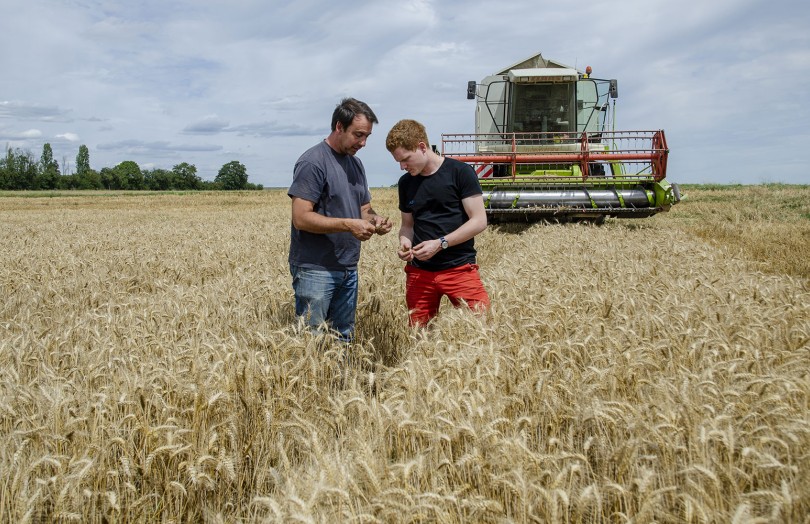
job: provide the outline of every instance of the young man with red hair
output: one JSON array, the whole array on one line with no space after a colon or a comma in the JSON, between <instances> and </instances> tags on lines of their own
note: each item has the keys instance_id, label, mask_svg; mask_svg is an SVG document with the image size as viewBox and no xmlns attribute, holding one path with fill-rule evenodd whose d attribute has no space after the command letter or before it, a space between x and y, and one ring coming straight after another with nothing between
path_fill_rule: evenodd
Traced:
<instances>
[{"instance_id":1,"label":"young man with red hair","mask_svg":"<svg viewBox=\"0 0 810 524\"><path fill-rule=\"evenodd\" d=\"M490 304L488 295L480 279L473 238L488 226L480 184L472 167L454 159L440 156L430 147L425 127L415 120L400 120L390 131L386 140L386 147L403 170L408 171L398 181L399 205L401 220L398 257L406 263L406 301L411 325L425 325L437 314L442 296L446 295L455 307L465 304L476 310L486 310Z\"/></svg>"}]
</instances>

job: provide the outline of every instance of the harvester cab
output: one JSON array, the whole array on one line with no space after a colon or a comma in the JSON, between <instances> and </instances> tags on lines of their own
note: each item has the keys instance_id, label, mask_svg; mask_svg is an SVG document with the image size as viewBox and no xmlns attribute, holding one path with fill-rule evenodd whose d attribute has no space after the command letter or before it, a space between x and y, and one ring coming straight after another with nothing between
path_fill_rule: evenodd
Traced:
<instances>
[{"instance_id":1,"label":"harvester cab","mask_svg":"<svg viewBox=\"0 0 810 524\"><path fill-rule=\"evenodd\" d=\"M592 78L590 65L584 72L544 58L539 54L476 82L469 81L466 97L476 100L475 134L442 134L441 154L469 163L476 169L483 191L489 221L530 221L534 219L586 219L600 221L607 217L642 218L667 210L681 199L679 187L666 181L668 148L663 130L647 131L616 131L614 124L618 85L616 80Z\"/></svg>"}]
</instances>

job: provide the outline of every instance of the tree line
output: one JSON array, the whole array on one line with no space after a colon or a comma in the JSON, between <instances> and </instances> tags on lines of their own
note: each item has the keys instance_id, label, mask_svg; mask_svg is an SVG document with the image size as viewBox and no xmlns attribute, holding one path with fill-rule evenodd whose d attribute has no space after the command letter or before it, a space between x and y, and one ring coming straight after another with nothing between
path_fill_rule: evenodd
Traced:
<instances>
[{"instance_id":1,"label":"tree line","mask_svg":"<svg viewBox=\"0 0 810 524\"><path fill-rule=\"evenodd\" d=\"M203 180L199 177L195 166L184 162L176 165L171 170L159 169L141 169L135 161L123 161L113 168L106 167L97 172L90 167L89 150L84 144L80 146L76 159L74 173L68 173L66 168L61 173L58 162L54 159L51 144L45 143L39 160L29 151L7 148L5 157L0 158L0 190L68 190L75 189L90 190L95 189L118 190L258 190L263 189L263 185L249 183L245 166L237 161L228 162L221 167L213 182Z\"/></svg>"}]
</instances>

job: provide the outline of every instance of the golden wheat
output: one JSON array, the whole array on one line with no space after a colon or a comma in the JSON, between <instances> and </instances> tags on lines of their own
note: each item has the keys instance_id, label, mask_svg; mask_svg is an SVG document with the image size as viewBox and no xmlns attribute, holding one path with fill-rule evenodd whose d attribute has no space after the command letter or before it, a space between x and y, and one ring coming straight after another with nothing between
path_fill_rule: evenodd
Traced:
<instances>
[{"instance_id":1,"label":"golden wheat","mask_svg":"<svg viewBox=\"0 0 810 524\"><path fill-rule=\"evenodd\" d=\"M810 511L810 291L808 287L810 188L783 186L734 189L694 188L671 212L640 221L609 220L600 227L581 224L493 225L476 239L482 276L492 300L492 310L481 316L445 305L430 329L409 329L395 234L372 239L363 246L356 343L344 348L326 335L313 336L294 318L288 268L289 202L283 191L183 194L84 193L0 195L0 515L0 521L163 522L650 522L807 522ZM395 189L373 190L375 210L398 219Z\"/></svg>"}]
</instances>

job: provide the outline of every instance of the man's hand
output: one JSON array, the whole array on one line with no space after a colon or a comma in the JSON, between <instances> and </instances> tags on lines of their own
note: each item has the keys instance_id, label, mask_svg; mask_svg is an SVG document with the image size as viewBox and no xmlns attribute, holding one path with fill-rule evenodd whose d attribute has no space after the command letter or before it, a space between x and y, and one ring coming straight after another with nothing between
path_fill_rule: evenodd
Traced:
<instances>
[{"instance_id":1,"label":"man's hand","mask_svg":"<svg viewBox=\"0 0 810 524\"><path fill-rule=\"evenodd\" d=\"M389 218L377 215L373 215L371 219L372 224L374 225L376 234L380 235L384 235L392 230L393 224Z\"/></svg>"},{"instance_id":2,"label":"man's hand","mask_svg":"<svg viewBox=\"0 0 810 524\"><path fill-rule=\"evenodd\" d=\"M363 219L346 219L347 225L350 233L356 238L362 241L368 240L376 232L376 227L374 223Z\"/></svg>"},{"instance_id":3,"label":"man's hand","mask_svg":"<svg viewBox=\"0 0 810 524\"><path fill-rule=\"evenodd\" d=\"M415 258L422 261L432 258L437 252L441 250L441 244L440 240L436 239L434 240L427 240L414 247L412 251Z\"/></svg>"},{"instance_id":4,"label":"man's hand","mask_svg":"<svg viewBox=\"0 0 810 524\"><path fill-rule=\"evenodd\" d=\"M405 262L409 262L413 260L414 256L413 251L411 247L411 241L406 238L402 238L401 241L400 246L397 252L398 257Z\"/></svg>"}]
</instances>

